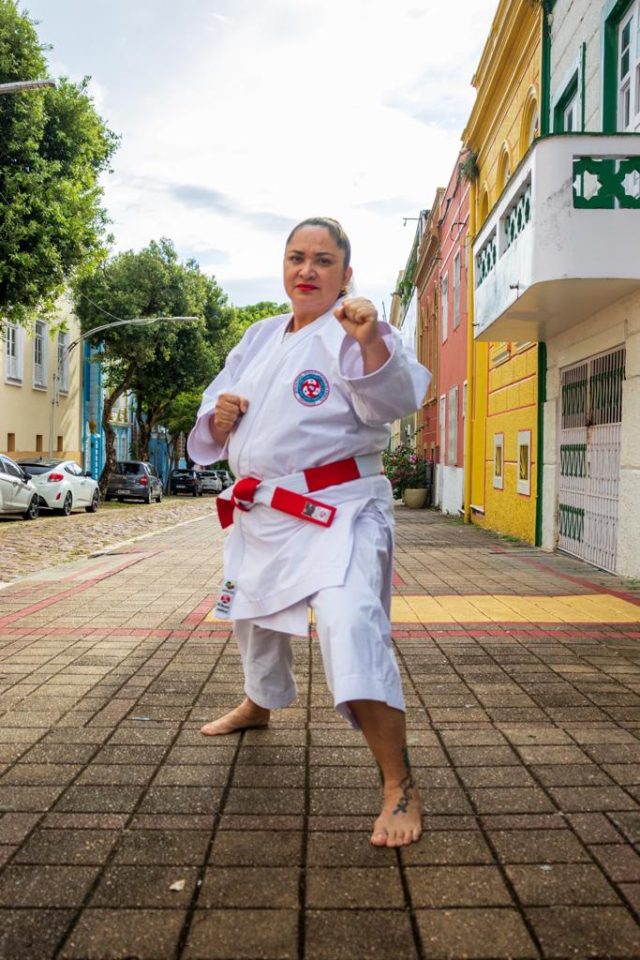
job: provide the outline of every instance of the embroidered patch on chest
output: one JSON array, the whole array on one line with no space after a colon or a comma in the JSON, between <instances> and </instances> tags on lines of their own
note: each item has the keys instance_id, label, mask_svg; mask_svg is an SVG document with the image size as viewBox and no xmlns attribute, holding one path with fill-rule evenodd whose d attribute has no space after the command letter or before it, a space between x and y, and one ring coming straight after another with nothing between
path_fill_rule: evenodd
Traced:
<instances>
[{"instance_id":1,"label":"embroidered patch on chest","mask_svg":"<svg viewBox=\"0 0 640 960\"><path fill-rule=\"evenodd\" d=\"M306 370L296 376L293 386L293 390L296 400L306 406L317 406L321 404L328 398L330 391L329 383L326 377L321 372L314 370Z\"/></svg>"}]
</instances>

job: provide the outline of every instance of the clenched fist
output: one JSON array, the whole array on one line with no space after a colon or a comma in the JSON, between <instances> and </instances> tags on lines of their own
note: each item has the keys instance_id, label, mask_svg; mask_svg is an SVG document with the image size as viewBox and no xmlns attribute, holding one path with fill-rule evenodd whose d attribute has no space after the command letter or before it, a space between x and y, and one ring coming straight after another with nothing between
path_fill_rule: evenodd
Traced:
<instances>
[{"instance_id":1,"label":"clenched fist","mask_svg":"<svg viewBox=\"0 0 640 960\"><path fill-rule=\"evenodd\" d=\"M345 299L342 304L334 310L334 315L348 334L358 341L362 346L371 344L379 337L378 324L378 314L373 304L365 298L358 297Z\"/></svg>"},{"instance_id":2,"label":"clenched fist","mask_svg":"<svg viewBox=\"0 0 640 960\"><path fill-rule=\"evenodd\" d=\"M249 403L247 399L236 395L223 393L219 396L212 414L209 420L209 428L213 438L219 444L224 442L240 418L247 411Z\"/></svg>"},{"instance_id":3,"label":"clenched fist","mask_svg":"<svg viewBox=\"0 0 640 960\"><path fill-rule=\"evenodd\" d=\"M334 310L334 315L341 324L347 334L354 338L359 343L363 357L364 375L372 373L382 367L389 357L389 351L380 333L377 310L373 304L367 299L358 297L344 300L342 304Z\"/></svg>"}]
</instances>

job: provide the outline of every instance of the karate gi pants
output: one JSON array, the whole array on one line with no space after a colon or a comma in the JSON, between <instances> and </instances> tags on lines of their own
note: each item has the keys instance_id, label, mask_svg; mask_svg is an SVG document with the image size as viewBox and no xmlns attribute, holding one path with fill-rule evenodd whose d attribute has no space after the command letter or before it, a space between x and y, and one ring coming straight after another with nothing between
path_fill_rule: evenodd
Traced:
<instances>
[{"instance_id":1,"label":"karate gi pants","mask_svg":"<svg viewBox=\"0 0 640 960\"><path fill-rule=\"evenodd\" d=\"M353 549L343 585L323 589L307 599L314 614L326 679L338 713L357 728L357 724L349 706L350 700L380 700L403 712L405 708L398 665L393 651L389 616L392 552L391 532L386 522L376 509L367 508L355 521ZM270 710L285 707L292 703L297 695L290 635L247 620L236 620L235 633L243 664L246 695L259 706Z\"/></svg>"}]
</instances>

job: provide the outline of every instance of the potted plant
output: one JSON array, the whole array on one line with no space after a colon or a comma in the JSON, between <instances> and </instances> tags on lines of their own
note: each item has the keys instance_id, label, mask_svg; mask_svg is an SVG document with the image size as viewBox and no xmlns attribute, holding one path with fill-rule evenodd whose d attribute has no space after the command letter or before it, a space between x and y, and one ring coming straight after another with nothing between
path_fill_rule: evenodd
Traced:
<instances>
[{"instance_id":1,"label":"potted plant","mask_svg":"<svg viewBox=\"0 0 640 960\"><path fill-rule=\"evenodd\" d=\"M426 504L428 492L427 461L408 444L401 444L393 450L388 450L383 453L383 459L384 471L392 485L394 498L402 499L406 506L413 508L421 508Z\"/></svg>"}]
</instances>

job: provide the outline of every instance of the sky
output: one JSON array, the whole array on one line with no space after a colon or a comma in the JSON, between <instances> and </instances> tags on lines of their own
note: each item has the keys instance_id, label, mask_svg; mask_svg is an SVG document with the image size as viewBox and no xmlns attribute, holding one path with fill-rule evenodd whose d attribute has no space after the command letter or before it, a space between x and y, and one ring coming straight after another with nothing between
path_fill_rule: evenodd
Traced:
<instances>
[{"instance_id":1,"label":"sky","mask_svg":"<svg viewBox=\"0 0 640 960\"><path fill-rule=\"evenodd\" d=\"M446 185L455 166L461 135L475 97L471 82L499 0L272 0L20 0L19 7L37 21L40 41L52 46L47 55L51 74L78 80L88 75L96 108L122 140L109 174L102 179L115 250L140 249L154 239L171 237L181 258L194 257L206 273L213 274L235 305L285 299L281 281L282 250L290 228L305 217L321 215L339 218L351 238L355 291L389 310L398 272L406 262L414 235L419 211L430 207L438 187Z\"/></svg>"}]
</instances>

